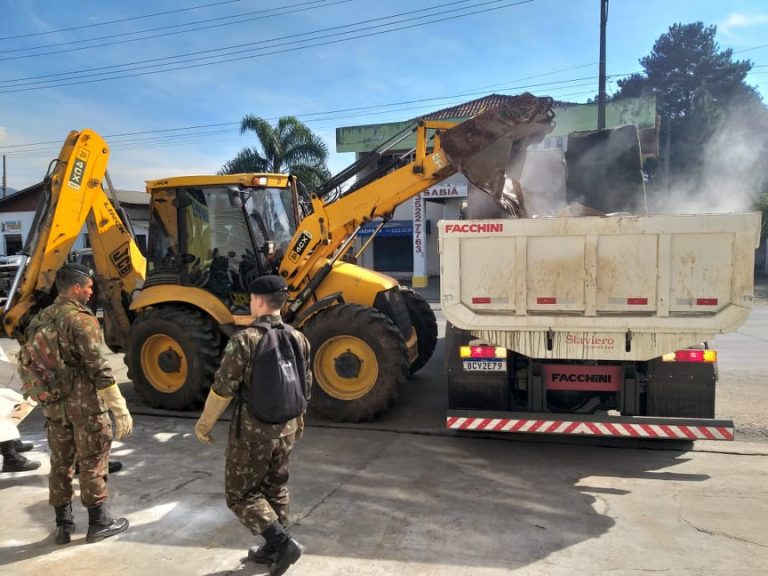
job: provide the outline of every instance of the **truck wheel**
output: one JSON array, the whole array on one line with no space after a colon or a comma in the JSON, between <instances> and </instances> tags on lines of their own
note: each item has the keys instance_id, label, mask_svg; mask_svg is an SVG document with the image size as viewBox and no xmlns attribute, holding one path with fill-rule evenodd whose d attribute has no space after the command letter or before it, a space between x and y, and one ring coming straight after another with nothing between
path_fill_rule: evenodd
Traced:
<instances>
[{"instance_id":1,"label":"truck wheel","mask_svg":"<svg viewBox=\"0 0 768 576\"><path fill-rule=\"evenodd\" d=\"M220 359L222 348L222 336L212 321L200 311L179 306L160 306L141 313L130 329L124 360L128 368L128 377L133 381L135 389L145 402L152 406L172 410L190 410L199 407L204 401Z\"/></svg>"},{"instance_id":2,"label":"truck wheel","mask_svg":"<svg viewBox=\"0 0 768 576\"><path fill-rule=\"evenodd\" d=\"M325 419L341 422L356 422L373 419L376 415L385 410L398 393L399 387L405 383L408 373L407 350L401 334L393 322L376 309L354 304L340 304L322 310L308 320L301 329L312 345L312 367L314 382L310 410L312 414Z\"/></svg>"},{"instance_id":3,"label":"truck wheel","mask_svg":"<svg viewBox=\"0 0 768 576\"><path fill-rule=\"evenodd\" d=\"M414 374L428 362L436 348L438 330L436 317L428 302L417 292L409 288L401 287L401 293L405 301L412 324L416 331L418 339L418 355L416 359L410 366L410 375Z\"/></svg>"}]
</instances>

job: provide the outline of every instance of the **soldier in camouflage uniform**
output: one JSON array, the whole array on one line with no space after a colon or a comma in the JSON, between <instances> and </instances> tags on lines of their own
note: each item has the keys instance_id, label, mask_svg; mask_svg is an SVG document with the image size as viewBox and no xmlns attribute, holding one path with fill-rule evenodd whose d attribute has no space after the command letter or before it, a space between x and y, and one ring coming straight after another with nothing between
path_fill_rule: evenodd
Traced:
<instances>
[{"instance_id":1,"label":"soldier in camouflage uniform","mask_svg":"<svg viewBox=\"0 0 768 576\"><path fill-rule=\"evenodd\" d=\"M303 547L286 531L289 507L288 479L290 455L295 442L303 432L303 415L283 423L271 424L263 422L253 417L242 401L237 401L235 414L230 424L226 456L225 487L227 505L254 535L261 534L267 542L263 547L254 546L249 551L249 559L254 562L270 564L270 575L277 576L284 573L302 555ZM248 328L235 334L227 345L204 409L195 427L195 433L201 442L208 444L214 442L209 432L233 398L246 398L251 376L250 370L252 358L261 334L256 328ZM280 310L287 297L287 286L279 276L267 275L256 279L251 286L251 311L257 322L266 321L273 325L282 324ZM293 331L302 352L304 366L297 367L304 371L307 397L311 389L310 354L309 341L298 331Z\"/></svg>"},{"instance_id":2,"label":"soldier in camouflage uniform","mask_svg":"<svg viewBox=\"0 0 768 576\"><path fill-rule=\"evenodd\" d=\"M55 539L57 544L69 543L75 528L72 514L74 463L78 463L81 499L89 514L89 526L86 542L96 542L124 531L129 527L126 518L114 519L108 516L104 505L108 498L107 482L109 453L113 438L112 425L107 411L111 409L116 421L116 439L121 440L131 435L132 419L115 380L111 367L101 353L101 335L99 323L91 309L86 304L93 293L93 271L79 264L67 264L60 269L56 277L58 296L52 305L40 312L42 321L55 323L57 328L59 351L62 363L69 369L60 377L59 386L68 392L60 401L43 406L50 452L49 502L55 509L57 529Z\"/></svg>"}]
</instances>

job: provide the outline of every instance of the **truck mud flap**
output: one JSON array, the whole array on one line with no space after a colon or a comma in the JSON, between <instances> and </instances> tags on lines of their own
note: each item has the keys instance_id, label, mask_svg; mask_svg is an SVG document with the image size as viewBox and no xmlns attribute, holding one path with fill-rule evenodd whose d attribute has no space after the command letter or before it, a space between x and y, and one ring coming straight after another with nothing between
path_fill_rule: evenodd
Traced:
<instances>
[{"instance_id":1,"label":"truck mud flap","mask_svg":"<svg viewBox=\"0 0 768 576\"><path fill-rule=\"evenodd\" d=\"M491 432L616 437L669 440L734 440L734 423L728 420L616 416L573 415L545 413L486 412L448 410L446 424L447 429L475 432Z\"/></svg>"}]
</instances>

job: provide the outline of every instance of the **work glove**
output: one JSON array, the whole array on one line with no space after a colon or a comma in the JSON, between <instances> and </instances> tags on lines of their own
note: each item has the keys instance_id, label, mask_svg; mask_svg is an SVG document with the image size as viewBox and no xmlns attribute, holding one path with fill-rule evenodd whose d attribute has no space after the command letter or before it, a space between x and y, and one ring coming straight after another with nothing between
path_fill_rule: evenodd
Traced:
<instances>
[{"instance_id":1,"label":"work glove","mask_svg":"<svg viewBox=\"0 0 768 576\"><path fill-rule=\"evenodd\" d=\"M123 397L116 383L106 388L98 390L98 393L114 416L116 428L115 433L115 439L119 441L123 440L131 436L133 429L133 425L132 418L128 410L124 397Z\"/></svg>"},{"instance_id":2,"label":"work glove","mask_svg":"<svg viewBox=\"0 0 768 576\"><path fill-rule=\"evenodd\" d=\"M211 389L207 398L204 409L195 425L195 432L197 439L202 443L207 444L211 444L215 441L210 432L217 421L226 409L232 400L232 397L226 397L218 395Z\"/></svg>"},{"instance_id":3,"label":"work glove","mask_svg":"<svg viewBox=\"0 0 768 576\"><path fill-rule=\"evenodd\" d=\"M295 438L297 441L303 436L304 428L304 415L303 413L297 417L297 428L295 434Z\"/></svg>"}]
</instances>

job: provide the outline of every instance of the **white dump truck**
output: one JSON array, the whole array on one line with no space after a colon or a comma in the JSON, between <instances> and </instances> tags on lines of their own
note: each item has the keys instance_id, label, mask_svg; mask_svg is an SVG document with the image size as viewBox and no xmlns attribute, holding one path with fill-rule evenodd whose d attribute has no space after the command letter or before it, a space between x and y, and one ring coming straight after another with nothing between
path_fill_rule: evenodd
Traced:
<instances>
[{"instance_id":1,"label":"white dump truck","mask_svg":"<svg viewBox=\"0 0 768 576\"><path fill-rule=\"evenodd\" d=\"M731 440L734 434L734 422L715 419L716 353L707 343L716 335L736 330L749 316L753 298L754 251L759 242L761 214L736 214L526 218L520 219L442 221L439 226L441 269L441 304L448 323L445 338L449 392L448 428L464 430L657 438Z\"/></svg>"}]
</instances>

